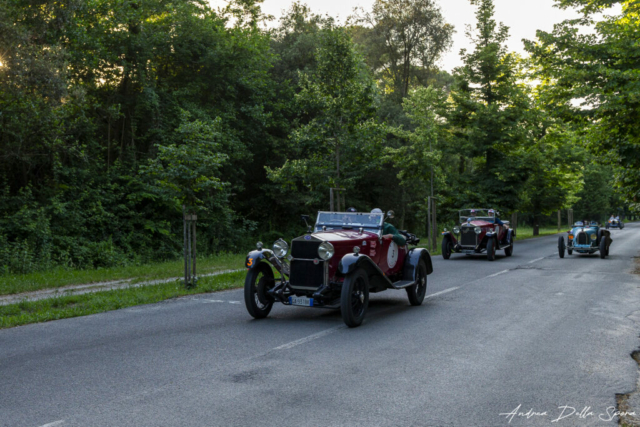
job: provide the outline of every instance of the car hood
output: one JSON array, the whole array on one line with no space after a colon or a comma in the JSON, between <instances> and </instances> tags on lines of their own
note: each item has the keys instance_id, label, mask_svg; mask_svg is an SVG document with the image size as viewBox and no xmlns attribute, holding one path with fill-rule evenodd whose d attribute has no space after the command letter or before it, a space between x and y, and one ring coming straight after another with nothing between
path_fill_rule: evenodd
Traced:
<instances>
[{"instance_id":1,"label":"car hood","mask_svg":"<svg viewBox=\"0 0 640 427\"><path fill-rule=\"evenodd\" d=\"M486 227L490 227L494 226L494 224L487 221L481 220L475 220L470 222L472 226ZM460 225L463 226L467 225L467 222L464 222Z\"/></svg>"},{"instance_id":2,"label":"car hood","mask_svg":"<svg viewBox=\"0 0 640 427\"><path fill-rule=\"evenodd\" d=\"M318 232L313 234L314 237L321 240L331 242L355 241L376 239L379 237L377 235L371 232L365 231L361 233L356 230L341 230L337 231Z\"/></svg>"}]
</instances>

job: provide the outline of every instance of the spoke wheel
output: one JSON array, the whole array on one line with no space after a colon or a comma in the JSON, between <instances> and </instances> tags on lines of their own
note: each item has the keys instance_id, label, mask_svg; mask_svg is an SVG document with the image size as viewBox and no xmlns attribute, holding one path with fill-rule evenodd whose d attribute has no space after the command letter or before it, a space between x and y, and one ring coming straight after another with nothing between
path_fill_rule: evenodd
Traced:
<instances>
[{"instance_id":1,"label":"spoke wheel","mask_svg":"<svg viewBox=\"0 0 640 427\"><path fill-rule=\"evenodd\" d=\"M251 316L258 319L267 317L273 306L274 299L266 292L275 286L275 281L271 267L263 262L248 272L245 280L244 293L245 304L248 311Z\"/></svg>"},{"instance_id":2,"label":"spoke wheel","mask_svg":"<svg viewBox=\"0 0 640 427\"><path fill-rule=\"evenodd\" d=\"M409 301L412 306L420 306L424 300L426 295L427 287L427 268L425 263L422 259L419 263L416 274L416 284L406 289L407 294Z\"/></svg>"},{"instance_id":3,"label":"spoke wheel","mask_svg":"<svg viewBox=\"0 0 640 427\"><path fill-rule=\"evenodd\" d=\"M342 286L341 297L341 312L344 323L350 327L355 327L360 326L366 314L369 302L369 279L365 270L360 268L355 271L346 277Z\"/></svg>"},{"instance_id":4,"label":"spoke wheel","mask_svg":"<svg viewBox=\"0 0 640 427\"><path fill-rule=\"evenodd\" d=\"M490 261L494 261L496 257L496 243L494 239L490 238L487 243L487 259Z\"/></svg>"},{"instance_id":5,"label":"spoke wheel","mask_svg":"<svg viewBox=\"0 0 640 427\"><path fill-rule=\"evenodd\" d=\"M453 245L450 237L445 237L442 241L441 247L443 259L447 260L450 259L452 252L453 249Z\"/></svg>"}]
</instances>

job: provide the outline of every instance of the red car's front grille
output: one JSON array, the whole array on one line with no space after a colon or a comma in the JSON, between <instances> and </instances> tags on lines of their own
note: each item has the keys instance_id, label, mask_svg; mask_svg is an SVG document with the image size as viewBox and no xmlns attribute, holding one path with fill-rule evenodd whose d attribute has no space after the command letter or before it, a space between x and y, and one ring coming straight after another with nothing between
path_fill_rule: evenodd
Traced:
<instances>
[{"instance_id":1,"label":"red car's front grille","mask_svg":"<svg viewBox=\"0 0 640 427\"><path fill-rule=\"evenodd\" d=\"M477 236L474 231L475 227L461 227L461 233L460 246L467 246L474 247L477 245L476 240Z\"/></svg>"},{"instance_id":2,"label":"red car's front grille","mask_svg":"<svg viewBox=\"0 0 640 427\"><path fill-rule=\"evenodd\" d=\"M297 260L293 259L291 263L290 285L295 288L311 288L316 289L322 286L324 279L324 262L319 262L316 265L313 261Z\"/></svg>"}]
</instances>

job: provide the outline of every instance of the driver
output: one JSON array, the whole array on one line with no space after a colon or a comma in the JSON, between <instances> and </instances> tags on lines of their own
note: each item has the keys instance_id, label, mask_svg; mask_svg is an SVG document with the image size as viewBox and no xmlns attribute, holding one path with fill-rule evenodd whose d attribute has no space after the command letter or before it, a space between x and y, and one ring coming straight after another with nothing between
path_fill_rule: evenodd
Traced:
<instances>
[{"instance_id":1,"label":"driver","mask_svg":"<svg viewBox=\"0 0 640 427\"><path fill-rule=\"evenodd\" d=\"M504 226L504 224L496 214L495 210L491 209L488 211L490 216L494 217L494 223L500 226Z\"/></svg>"},{"instance_id":2,"label":"driver","mask_svg":"<svg viewBox=\"0 0 640 427\"><path fill-rule=\"evenodd\" d=\"M382 239L392 239L397 245L402 246L406 246L406 240L404 236L402 236L394 226L386 222L384 222L382 233L383 234ZM371 211L372 214L383 214L382 209L376 208Z\"/></svg>"}]
</instances>

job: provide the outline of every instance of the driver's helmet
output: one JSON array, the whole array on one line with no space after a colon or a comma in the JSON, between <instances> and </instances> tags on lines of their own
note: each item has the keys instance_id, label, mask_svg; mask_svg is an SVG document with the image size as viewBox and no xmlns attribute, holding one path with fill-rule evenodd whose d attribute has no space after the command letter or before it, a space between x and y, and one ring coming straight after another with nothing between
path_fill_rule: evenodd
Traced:
<instances>
[{"instance_id":1,"label":"driver's helmet","mask_svg":"<svg viewBox=\"0 0 640 427\"><path fill-rule=\"evenodd\" d=\"M476 211L475 209L471 209L470 214L470 216L476 216Z\"/></svg>"},{"instance_id":2,"label":"driver's helmet","mask_svg":"<svg viewBox=\"0 0 640 427\"><path fill-rule=\"evenodd\" d=\"M495 210L491 209L488 211L489 215L490 216L491 216L495 217L496 215L496 214Z\"/></svg>"},{"instance_id":3,"label":"driver's helmet","mask_svg":"<svg viewBox=\"0 0 640 427\"><path fill-rule=\"evenodd\" d=\"M357 212L356 208L352 207L350 207L345 211L351 213L355 213Z\"/></svg>"},{"instance_id":4,"label":"driver's helmet","mask_svg":"<svg viewBox=\"0 0 640 427\"><path fill-rule=\"evenodd\" d=\"M371 211L372 214L381 214L384 212L381 209L377 208L376 208Z\"/></svg>"}]
</instances>

